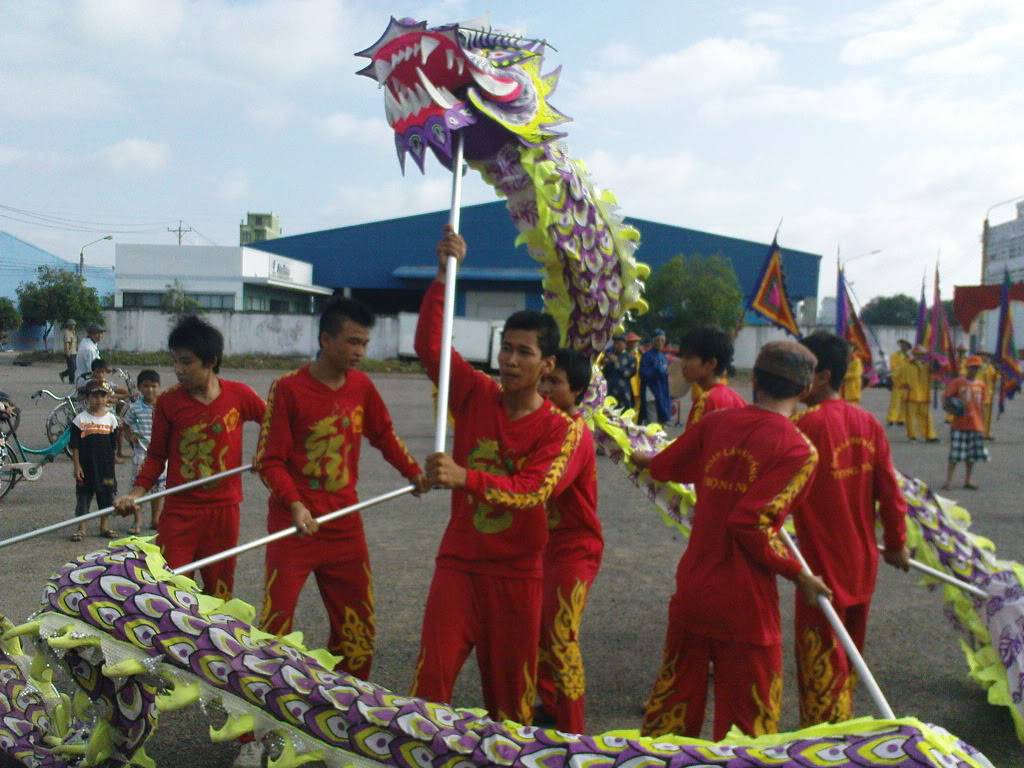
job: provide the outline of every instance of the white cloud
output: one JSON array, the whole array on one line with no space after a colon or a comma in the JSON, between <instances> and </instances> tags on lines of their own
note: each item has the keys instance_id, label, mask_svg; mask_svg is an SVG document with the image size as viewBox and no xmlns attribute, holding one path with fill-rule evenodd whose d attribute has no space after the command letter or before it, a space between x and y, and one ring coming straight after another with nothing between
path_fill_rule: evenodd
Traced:
<instances>
[{"instance_id":1,"label":"white cloud","mask_svg":"<svg viewBox=\"0 0 1024 768\"><path fill-rule=\"evenodd\" d=\"M23 150L10 146L0 145L0 166L8 166L17 164L21 162L25 159L27 153Z\"/></svg>"},{"instance_id":2,"label":"white cloud","mask_svg":"<svg viewBox=\"0 0 1024 768\"><path fill-rule=\"evenodd\" d=\"M79 0L74 15L82 33L91 39L105 44L130 45L148 48L166 48L174 45L179 38L185 19L185 10L180 0Z\"/></svg>"},{"instance_id":3,"label":"white cloud","mask_svg":"<svg viewBox=\"0 0 1024 768\"><path fill-rule=\"evenodd\" d=\"M35 120L65 117L83 118L121 109L122 99L117 89L101 79L86 74L39 71L27 73L0 69L0 116Z\"/></svg>"},{"instance_id":4,"label":"white cloud","mask_svg":"<svg viewBox=\"0 0 1024 768\"><path fill-rule=\"evenodd\" d=\"M170 148L166 143L134 138L122 140L102 149L96 154L96 158L104 165L113 171L155 172L163 169L168 163L170 156Z\"/></svg>"},{"instance_id":5,"label":"white cloud","mask_svg":"<svg viewBox=\"0 0 1024 768\"><path fill-rule=\"evenodd\" d=\"M278 131L289 125L296 115L296 108L286 102L276 100L272 103L260 104L251 104L246 109L246 117L253 124L271 130Z\"/></svg>"},{"instance_id":6,"label":"white cloud","mask_svg":"<svg viewBox=\"0 0 1024 768\"><path fill-rule=\"evenodd\" d=\"M223 200L238 200L244 197L249 193L250 187L250 180L248 172L243 169L236 168L229 171L221 180L217 188L217 196Z\"/></svg>"},{"instance_id":7,"label":"white cloud","mask_svg":"<svg viewBox=\"0 0 1024 768\"><path fill-rule=\"evenodd\" d=\"M383 106L380 118L361 118L342 112L332 114L322 119L319 124L320 132L326 137L332 140L349 144L393 144L392 132L383 115Z\"/></svg>"}]
</instances>

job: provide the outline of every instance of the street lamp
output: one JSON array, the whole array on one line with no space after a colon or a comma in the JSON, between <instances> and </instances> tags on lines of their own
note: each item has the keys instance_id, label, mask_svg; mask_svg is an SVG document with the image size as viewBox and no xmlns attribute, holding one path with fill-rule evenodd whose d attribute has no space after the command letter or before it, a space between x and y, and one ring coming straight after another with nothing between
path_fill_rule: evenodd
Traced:
<instances>
[{"instance_id":1,"label":"street lamp","mask_svg":"<svg viewBox=\"0 0 1024 768\"><path fill-rule=\"evenodd\" d=\"M847 264L851 262L865 257L872 256L879 254L883 251L879 248L858 255L848 259L843 264Z\"/></svg>"},{"instance_id":2,"label":"street lamp","mask_svg":"<svg viewBox=\"0 0 1024 768\"><path fill-rule=\"evenodd\" d=\"M112 235L107 235L97 239L82 246L80 250L80 257L78 273L80 277L84 277L84 249L96 243L107 240L112 240Z\"/></svg>"}]
</instances>

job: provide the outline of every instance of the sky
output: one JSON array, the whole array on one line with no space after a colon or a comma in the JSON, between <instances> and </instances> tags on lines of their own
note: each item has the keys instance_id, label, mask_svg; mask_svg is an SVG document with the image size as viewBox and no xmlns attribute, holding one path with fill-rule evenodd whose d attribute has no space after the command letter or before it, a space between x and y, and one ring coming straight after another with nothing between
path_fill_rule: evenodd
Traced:
<instances>
[{"instance_id":1,"label":"sky","mask_svg":"<svg viewBox=\"0 0 1024 768\"><path fill-rule=\"evenodd\" d=\"M837 249L860 300L900 292L917 296L924 271L940 259L944 295L951 296L952 285L980 282L980 226L990 208L993 224L1014 217L1014 206L996 204L1024 195L1024 90L1018 84L1024 58L1024 4L1017 0L891 0L879 2L706 3L695 0L646 0L642 3L580 2L358 2L354 0L0 0L0 228L75 262L85 242L114 234L84 251L89 264L113 264L114 242L175 243L167 229L184 221L186 243L238 244L238 225L246 211L273 211L287 235L441 209L448 205L449 175L432 159L423 177L411 162L403 179L377 85L353 73L365 62L351 55L379 38L391 14L441 23L487 18L493 26L545 38L552 44L545 63L563 70L553 104L575 120L567 126L569 154L585 160L597 185L614 191L626 215L767 243L781 219L780 244L823 255L820 296L834 294ZM494 200L491 190L471 174L464 193L467 204Z\"/></svg>"}]
</instances>

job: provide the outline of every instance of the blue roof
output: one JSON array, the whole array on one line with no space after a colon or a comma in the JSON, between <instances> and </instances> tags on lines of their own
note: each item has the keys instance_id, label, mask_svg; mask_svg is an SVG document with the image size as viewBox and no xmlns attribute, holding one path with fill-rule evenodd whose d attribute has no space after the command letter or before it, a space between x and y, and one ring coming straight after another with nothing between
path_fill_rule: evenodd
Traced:
<instances>
[{"instance_id":1,"label":"blue roof","mask_svg":"<svg viewBox=\"0 0 1024 768\"><path fill-rule=\"evenodd\" d=\"M415 287L432 278L436 267L435 246L449 212L439 211L256 242L251 247L313 263L313 283L337 288L376 289L398 289ZM751 295L770 245L630 217L626 219L642 234L637 258L655 269L678 254L724 255L731 262L745 296ZM517 231L502 200L462 208L460 231L469 243L471 269L481 270L476 279L523 282L530 274L539 276L538 266L523 247L514 247ZM793 303L817 295L820 255L784 248L782 254L788 292Z\"/></svg>"},{"instance_id":2,"label":"blue roof","mask_svg":"<svg viewBox=\"0 0 1024 768\"><path fill-rule=\"evenodd\" d=\"M0 231L0 296L8 298L17 303L16 289L23 283L36 280L38 266L50 266L77 272L77 265L22 240L4 231ZM87 285L94 288L101 299L106 295L114 292L115 281L113 267L85 266L85 280Z\"/></svg>"}]
</instances>

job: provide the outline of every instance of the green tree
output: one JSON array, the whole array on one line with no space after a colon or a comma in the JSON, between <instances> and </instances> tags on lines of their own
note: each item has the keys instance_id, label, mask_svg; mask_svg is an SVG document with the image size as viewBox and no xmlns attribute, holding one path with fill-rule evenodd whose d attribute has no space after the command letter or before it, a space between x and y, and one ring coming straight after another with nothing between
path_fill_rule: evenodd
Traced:
<instances>
[{"instance_id":1,"label":"green tree","mask_svg":"<svg viewBox=\"0 0 1024 768\"><path fill-rule=\"evenodd\" d=\"M904 294L876 297L867 302L862 309L861 316L862 321L870 325L913 326L917 324L918 308L918 300Z\"/></svg>"},{"instance_id":2,"label":"green tree","mask_svg":"<svg viewBox=\"0 0 1024 768\"><path fill-rule=\"evenodd\" d=\"M22 319L20 314L12 301L8 298L4 297L0 297L0 336L15 330L20 327Z\"/></svg>"},{"instance_id":3,"label":"green tree","mask_svg":"<svg viewBox=\"0 0 1024 768\"><path fill-rule=\"evenodd\" d=\"M36 280L21 284L16 290L20 312L24 321L44 327L44 345L48 345L49 335L55 325L74 319L79 323L102 322L102 312L96 290L86 285L83 277L72 271L50 266L39 266Z\"/></svg>"},{"instance_id":4,"label":"green tree","mask_svg":"<svg viewBox=\"0 0 1024 768\"><path fill-rule=\"evenodd\" d=\"M165 285L167 290L161 300L161 310L166 314L172 315L177 323L186 316L203 314L203 309L196 299L187 294L181 281L176 278L172 284Z\"/></svg>"},{"instance_id":5,"label":"green tree","mask_svg":"<svg viewBox=\"0 0 1024 768\"><path fill-rule=\"evenodd\" d=\"M721 255L707 256L695 254L689 256L677 255L653 272L647 281L645 298L651 309L634 323L638 330L648 335L656 328L665 329L670 343L677 343L683 335L702 325L715 325L730 331L738 326L743 316L742 292L730 261Z\"/></svg>"}]
</instances>

